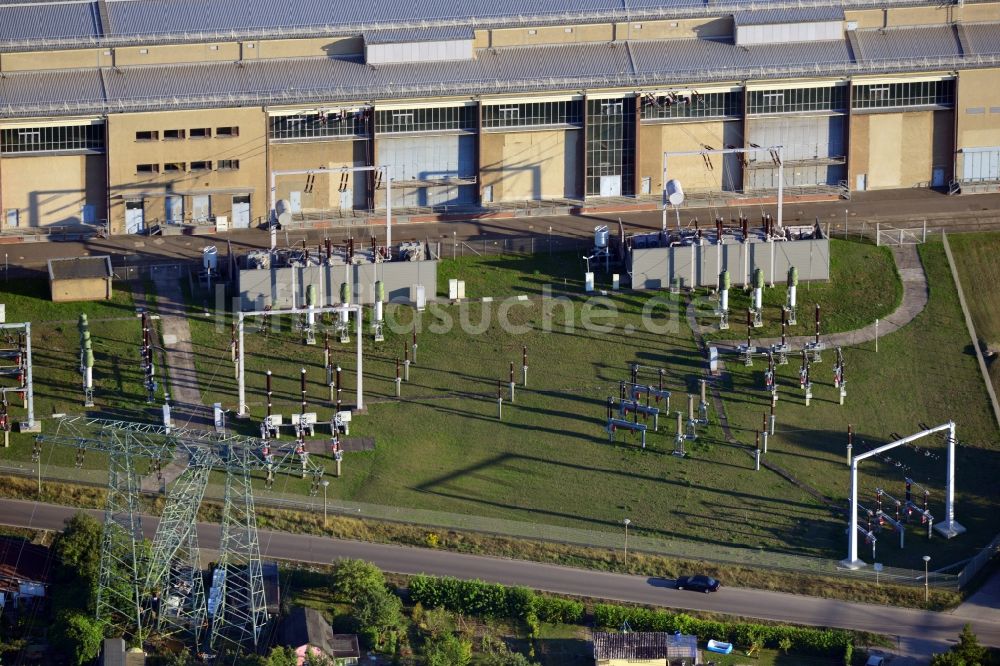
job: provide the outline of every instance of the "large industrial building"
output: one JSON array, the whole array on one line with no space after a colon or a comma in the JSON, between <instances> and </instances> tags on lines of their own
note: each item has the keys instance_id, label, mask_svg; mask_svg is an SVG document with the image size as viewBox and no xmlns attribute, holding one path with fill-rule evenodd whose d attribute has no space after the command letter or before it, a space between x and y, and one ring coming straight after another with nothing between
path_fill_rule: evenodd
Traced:
<instances>
[{"instance_id":1,"label":"large industrial building","mask_svg":"<svg viewBox=\"0 0 1000 666\"><path fill-rule=\"evenodd\" d=\"M654 199L663 187L664 167L690 191L760 193L777 188L776 155L668 155L711 148L783 145L784 185L802 193L933 186L973 192L1000 184L1000 3L915 0L805 0L746 3L726 0L379 0L352 3L305 0L107 0L0 3L0 201L2 230L107 223L114 234L227 219L230 227L255 227L270 218L272 173L389 165L392 171L275 175L273 199L285 200L292 213L336 214L384 207L389 176L393 206L476 210L525 201L631 197Z\"/></svg>"}]
</instances>

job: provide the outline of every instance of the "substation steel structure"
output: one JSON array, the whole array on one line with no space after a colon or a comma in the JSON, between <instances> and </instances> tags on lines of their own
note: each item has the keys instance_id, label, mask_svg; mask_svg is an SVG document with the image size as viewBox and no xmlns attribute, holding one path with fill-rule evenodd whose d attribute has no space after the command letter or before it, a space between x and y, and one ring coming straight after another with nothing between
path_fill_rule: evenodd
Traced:
<instances>
[{"instance_id":1,"label":"substation steel structure","mask_svg":"<svg viewBox=\"0 0 1000 666\"><path fill-rule=\"evenodd\" d=\"M278 176L299 175L338 174L361 172L383 173L385 177L386 195L386 247L390 258L392 253L391 228L392 206L391 188L392 184L392 168L388 165L374 166L321 168L298 170L274 170L270 172L270 205L272 218L276 221L277 215L276 180Z\"/></svg>"},{"instance_id":2,"label":"substation steel structure","mask_svg":"<svg viewBox=\"0 0 1000 666\"><path fill-rule=\"evenodd\" d=\"M31 322L21 323L0 323L0 331L19 331L24 333L24 386L11 388L3 387L0 391L5 397L7 393L21 393L24 397L24 402L27 414L26 420L19 425L19 429L23 432L36 432L41 425L35 421L34 408L33 375L31 337Z\"/></svg>"},{"instance_id":3,"label":"substation steel structure","mask_svg":"<svg viewBox=\"0 0 1000 666\"><path fill-rule=\"evenodd\" d=\"M668 200L668 157L673 156L701 156L707 160L712 155L769 153L778 168L777 211L777 228L781 229L783 225L783 197L784 193L783 178L784 172L783 145L776 145L767 147L754 147L717 149L707 148L703 150L691 151L664 151L662 162L662 184L663 190L662 213L662 230L666 232L667 224L667 209L670 204ZM679 206L674 206L678 216L678 228L680 227L679 220Z\"/></svg>"},{"instance_id":4,"label":"substation steel structure","mask_svg":"<svg viewBox=\"0 0 1000 666\"><path fill-rule=\"evenodd\" d=\"M246 401L244 336L245 320L247 316L304 315L330 313L341 313L347 316L349 312L354 312L356 316L356 358L357 370L356 393L356 408L359 412L364 409L363 396L363 358L362 347L363 307L359 304L342 304L335 306L297 308L270 310L242 311L237 313L238 356L237 361L238 401L237 416L244 417L248 415Z\"/></svg>"},{"instance_id":5,"label":"substation steel structure","mask_svg":"<svg viewBox=\"0 0 1000 666\"><path fill-rule=\"evenodd\" d=\"M948 451L945 506L945 519L932 527L946 538L951 538L967 531L954 517L956 424L951 421L894 441L864 453L853 456L850 461L850 496L848 542L848 557L839 563L846 568L858 569L867 564L858 558L858 465L864 459L876 456L896 447L907 445L921 438L941 432L947 431L946 441Z\"/></svg>"},{"instance_id":6,"label":"substation steel structure","mask_svg":"<svg viewBox=\"0 0 1000 666\"><path fill-rule=\"evenodd\" d=\"M239 648L256 648L268 621L252 485L252 473L262 471L270 477L284 471L299 477L312 476L312 485L318 488L324 473L293 440L286 445L257 438L151 424L75 416L58 419L53 434L37 435L37 445L62 445L109 455L108 491L103 526L96 614L142 640L151 631L188 635L202 651L210 652L224 641ZM147 560L143 555L139 502L140 480L136 467L138 457L157 461L187 457L187 465L168 493ZM208 595L204 588L197 531L197 517L212 470L222 470L226 476L218 563Z\"/></svg>"}]
</instances>

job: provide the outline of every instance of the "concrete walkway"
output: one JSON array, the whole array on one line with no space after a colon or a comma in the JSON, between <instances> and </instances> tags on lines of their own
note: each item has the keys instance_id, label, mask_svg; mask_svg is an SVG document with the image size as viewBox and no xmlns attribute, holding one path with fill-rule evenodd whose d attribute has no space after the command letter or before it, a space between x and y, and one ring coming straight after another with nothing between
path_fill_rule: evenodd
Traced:
<instances>
[{"instance_id":1,"label":"concrete walkway","mask_svg":"<svg viewBox=\"0 0 1000 666\"><path fill-rule=\"evenodd\" d=\"M926 306L929 294L926 276L915 245L892 246L891 250L903 285L903 296L899 307L884 319L879 320L877 335L881 337L894 332L911 322ZM874 323L859 329L834 334L820 335L827 348L857 346L864 343L874 341L876 337L876 328ZM713 325L702 325L696 321L693 304L688 307L688 320L696 334L703 335L716 330ZM787 337L788 344L794 349L814 340L813 335ZM714 341L708 344L712 346L734 348L746 342L742 340ZM757 347L768 347L780 343L780 338L752 339ZM809 319L810 313L800 309L799 321Z\"/></svg>"},{"instance_id":2,"label":"concrete walkway","mask_svg":"<svg viewBox=\"0 0 1000 666\"><path fill-rule=\"evenodd\" d=\"M185 304L181 286L185 271L176 267L156 267L151 271L157 299L155 307L145 301L136 303L159 315L161 338L159 345L165 353L173 424L180 427L189 426L205 429L214 428L214 422L210 409L203 404L195 366L195 358ZM187 455L180 454L163 467L159 478L153 473L142 479L141 487L145 491L158 491L172 483L188 467ZM162 354L153 354L158 362Z\"/></svg>"},{"instance_id":3,"label":"concrete walkway","mask_svg":"<svg viewBox=\"0 0 1000 666\"><path fill-rule=\"evenodd\" d=\"M186 306L181 289L181 281L186 278L184 270L174 267L153 269L152 274L157 297L156 311L160 316L160 327L162 334L162 347L166 352L173 420L178 426L190 426L213 427L214 423L209 409L202 402L195 365L195 358L187 316Z\"/></svg>"}]
</instances>

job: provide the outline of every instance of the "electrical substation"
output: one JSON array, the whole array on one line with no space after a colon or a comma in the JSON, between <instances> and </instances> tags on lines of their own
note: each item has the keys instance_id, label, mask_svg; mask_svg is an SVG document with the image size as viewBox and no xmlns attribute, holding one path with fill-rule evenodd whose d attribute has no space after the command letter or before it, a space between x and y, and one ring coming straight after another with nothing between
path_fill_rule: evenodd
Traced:
<instances>
[{"instance_id":1,"label":"electrical substation","mask_svg":"<svg viewBox=\"0 0 1000 666\"><path fill-rule=\"evenodd\" d=\"M102 412L106 379L96 319L79 313L74 334L75 401L87 414L49 418L31 447L41 489L43 461L56 449L73 451L76 469L87 469L95 453L108 458L97 614L137 641L171 637L205 658L228 651L266 648L275 604L266 594L256 505L278 496L290 482L305 501L322 495L325 520L328 486L373 471L364 455L388 431L378 422L389 413L434 405L431 412L401 411L405 423L419 416L434 428L479 433L462 444L474 452L488 437L503 442L506 429L545 430L531 414L583 423L587 434L568 434L575 447L614 449L633 467L669 479L682 478L723 450L740 483L761 487L780 459L783 474L798 474L784 449L789 437L810 428L785 428L785 410L836 411L847 428L847 471L837 454L850 509L831 519L846 526L848 557L829 566L865 572L865 554L900 553L927 538L961 536L956 470L962 462L954 422L869 446L854 430L854 402L863 399L852 364L852 394L847 393L847 364L858 358L836 330L837 311L810 301L810 288L831 278L831 241L818 225L782 227L766 212L755 229L743 213L727 222L718 216L703 230L696 219L652 233L596 225L591 251L564 258L582 279L565 304L599 290L605 298L665 299L667 309L693 323L697 345L680 354L687 333L595 333L588 345L616 345L594 361L595 374L587 377L574 357L563 357L557 332L522 339L487 325L485 338L458 331L424 333L421 318L429 301L459 316L463 308L488 309L494 298L466 298L466 282L477 277L457 263L458 278L448 277L448 299L438 292L439 253L432 244L406 240L393 246L354 231L311 243L299 240L278 246L282 234L271 228L271 247L220 257L218 245L206 245L196 277L203 294L229 287L235 307L208 337L220 342L219 357L196 369L217 400L205 425L190 424L171 373L171 342L158 340L163 317L153 309L137 308L127 335L147 414L128 421ZM31 323L4 324L2 425L5 433L42 427L32 410ZM197 532L198 510L205 501L220 501L221 544L213 565L207 566ZM921 473L887 456L898 447L909 448L920 438L941 438L947 461L926 454ZM153 475L164 496L162 514L150 544L142 542L140 507ZM869 458L881 464L878 476L860 474L859 463ZM223 479L221 496L207 500L211 476ZM510 298L529 313L539 306L527 295ZM941 478L926 476L926 461L941 462ZM676 183L667 199L678 210L682 202ZM537 378L528 385L529 342ZM558 410L538 406L553 398L564 401ZM532 458L543 466L550 452Z\"/></svg>"}]
</instances>

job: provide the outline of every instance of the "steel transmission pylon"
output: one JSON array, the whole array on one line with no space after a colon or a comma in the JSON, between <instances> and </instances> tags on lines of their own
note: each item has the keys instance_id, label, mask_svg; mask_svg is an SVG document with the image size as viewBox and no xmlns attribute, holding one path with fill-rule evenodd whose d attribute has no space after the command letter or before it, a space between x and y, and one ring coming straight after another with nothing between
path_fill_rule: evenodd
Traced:
<instances>
[{"instance_id":1,"label":"steel transmission pylon","mask_svg":"<svg viewBox=\"0 0 1000 666\"><path fill-rule=\"evenodd\" d=\"M210 645L216 646L220 638L240 646L257 645L268 619L253 497L251 469L259 465L258 453L245 448L231 447L228 454L219 565L214 574L208 603L211 625Z\"/></svg>"},{"instance_id":2,"label":"steel transmission pylon","mask_svg":"<svg viewBox=\"0 0 1000 666\"><path fill-rule=\"evenodd\" d=\"M137 503L139 484L133 465L132 455L126 446L110 454L109 479L103 529L96 608L97 617L124 626L134 625L140 640L142 636L142 598L140 594L139 577L140 567L138 545L142 538L140 519Z\"/></svg>"},{"instance_id":3,"label":"steel transmission pylon","mask_svg":"<svg viewBox=\"0 0 1000 666\"><path fill-rule=\"evenodd\" d=\"M257 647L268 620L252 487L252 471L263 471L269 484L277 472L312 477L312 489L318 488L324 472L293 440L284 445L262 439L179 428L168 430L161 425L80 417L64 417L57 422L54 434L39 435L35 442L67 446L79 451L98 451L110 454L109 485L104 524L97 609L98 617L110 619L126 633L144 637L152 622L144 608L156 610L155 627L168 633L186 631L195 637L200 647L214 648L221 639L240 647ZM169 459L178 454L188 455L188 466L170 490L148 561L141 557L143 544L138 505L140 485L134 466L136 458ZM212 469L225 469L226 479L219 561L207 599L202 581L196 525L198 512Z\"/></svg>"},{"instance_id":4,"label":"steel transmission pylon","mask_svg":"<svg viewBox=\"0 0 1000 666\"><path fill-rule=\"evenodd\" d=\"M146 598L159 598L155 619L157 631L164 634L186 632L192 635L196 644L200 644L201 634L206 621L206 604L197 533L197 514L205 493L213 463L213 454L207 448L191 452L188 465L170 490L153 542L149 566L145 580L144 593Z\"/></svg>"}]
</instances>

